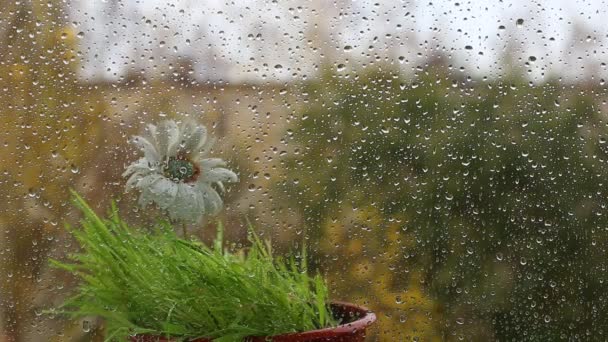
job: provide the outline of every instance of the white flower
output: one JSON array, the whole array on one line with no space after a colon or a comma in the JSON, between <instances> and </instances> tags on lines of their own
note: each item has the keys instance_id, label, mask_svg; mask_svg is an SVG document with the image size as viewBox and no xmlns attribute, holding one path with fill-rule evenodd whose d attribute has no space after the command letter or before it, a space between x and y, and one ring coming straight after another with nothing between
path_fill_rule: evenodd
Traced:
<instances>
[{"instance_id":1,"label":"white flower","mask_svg":"<svg viewBox=\"0 0 608 342\"><path fill-rule=\"evenodd\" d=\"M214 185L223 192L223 182L237 182L237 177L235 173L225 168L219 167L225 165L224 160L217 158L204 158L209 151L213 143L207 139L207 131L205 127L191 122L186 122L179 125L173 120L162 121L158 126L149 124L147 128L148 137L134 136L132 142L145 154L142 158L128 166L123 176L128 177L127 184L127 191L135 188L140 191L139 203L144 209L148 204L155 203L160 208L168 213L172 220L200 222L204 215L215 215L222 209L223 202Z\"/></svg>"}]
</instances>

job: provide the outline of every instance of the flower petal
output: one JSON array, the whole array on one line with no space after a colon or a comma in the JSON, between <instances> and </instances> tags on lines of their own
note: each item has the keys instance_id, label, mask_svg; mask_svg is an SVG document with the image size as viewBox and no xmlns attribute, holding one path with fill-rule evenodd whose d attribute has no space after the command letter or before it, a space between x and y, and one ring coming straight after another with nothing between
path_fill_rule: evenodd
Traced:
<instances>
[{"instance_id":1,"label":"flower petal","mask_svg":"<svg viewBox=\"0 0 608 342\"><path fill-rule=\"evenodd\" d=\"M159 152L156 148L152 142L145 138L140 136L134 136L132 140L133 144L136 146L144 153L144 157L150 161L151 163L155 163L160 161L160 156Z\"/></svg>"},{"instance_id":2,"label":"flower petal","mask_svg":"<svg viewBox=\"0 0 608 342\"><path fill-rule=\"evenodd\" d=\"M156 182L165 177L155 173L143 177L136 181L135 185L140 191L140 195L138 203L143 208L155 201L154 200L154 194L150 190L151 186Z\"/></svg>"},{"instance_id":3,"label":"flower petal","mask_svg":"<svg viewBox=\"0 0 608 342\"><path fill-rule=\"evenodd\" d=\"M223 159L217 158L206 158L201 160L200 161L200 166L203 172L206 170L209 170L216 167L226 165L225 161Z\"/></svg>"},{"instance_id":4,"label":"flower petal","mask_svg":"<svg viewBox=\"0 0 608 342\"><path fill-rule=\"evenodd\" d=\"M126 177L132 174L138 173L141 175L145 175L157 171L157 168L152 164L148 162L148 159L144 158L140 158L140 159L130 164L123 173L121 176Z\"/></svg>"},{"instance_id":5,"label":"flower petal","mask_svg":"<svg viewBox=\"0 0 608 342\"><path fill-rule=\"evenodd\" d=\"M150 185L149 190L153 196L153 200L160 208L165 210L171 207L175 201L178 189L178 184L164 177L154 183Z\"/></svg>"},{"instance_id":6,"label":"flower petal","mask_svg":"<svg viewBox=\"0 0 608 342\"><path fill-rule=\"evenodd\" d=\"M193 160L198 161L203 160L206 155L208 154L215 143L216 139L212 138L208 138L205 143L200 145L198 152L194 152L193 155Z\"/></svg>"},{"instance_id":7,"label":"flower petal","mask_svg":"<svg viewBox=\"0 0 608 342\"><path fill-rule=\"evenodd\" d=\"M179 129L175 121L171 120L167 120L162 122L158 125L157 130L156 139L158 144L159 154L166 158L175 157L179 143Z\"/></svg>"},{"instance_id":8,"label":"flower petal","mask_svg":"<svg viewBox=\"0 0 608 342\"><path fill-rule=\"evenodd\" d=\"M204 205L205 211L212 215L216 215L223 207L223 202L217 191L207 184L205 183L199 183L199 187L203 196L204 201Z\"/></svg>"},{"instance_id":9,"label":"flower petal","mask_svg":"<svg viewBox=\"0 0 608 342\"><path fill-rule=\"evenodd\" d=\"M172 220L181 220L185 221L198 222L205 213L205 206L197 199L197 193L193 187L184 183L179 183L176 197L170 208L166 208Z\"/></svg>"},{"instance_id":10,"label":"flower petal","mask_svg":"<svg viewBox=\"0 0 608 342\"><path fill-rule=\"evenodd\" d=\"M148 140L158 149L157 133L157 129L156 125L150 124L149 123L146 127L147 131L147 135L149 138Z\"/></svg>"},{"instance_id":11,"label":"flower petal","mask_svg":"<svg viewBox=\"0 0 608 342\"><path fill-rule=\"evenodd\" d=\"M136 183L144 177L156 172L155 168L150 166L145 158L142 158L136 162L135 162L128 166L126 170L122 176L126 177L130 175L126 183L127 190L129 190L136 186Z\"/></svg>"},{"instance_id":12,"label":"flower petal","mask_svg":"<svg viewBox=\"0 0 608 342\"><path fill-rule=\"evenodd\" d=\"M237 182L238 178L236 174L232 171L225 168L221 168L216 168L203 170L202 174L199 179L202 181L210 183L223 182Z\"/></svg>"},{"instance_id":13,"label":"flower petal","mask_svg":"<svg viewBox=\"0 0 608 342\"><path fill-rule=\"evenodd\" d=\"M205 127L194 123L189 120L182 125L181 129L181 133L180 150L186 153L191 154L200 150L201 146L204 145L207 139L207 131Z\"/></svg>"}]
</instances>

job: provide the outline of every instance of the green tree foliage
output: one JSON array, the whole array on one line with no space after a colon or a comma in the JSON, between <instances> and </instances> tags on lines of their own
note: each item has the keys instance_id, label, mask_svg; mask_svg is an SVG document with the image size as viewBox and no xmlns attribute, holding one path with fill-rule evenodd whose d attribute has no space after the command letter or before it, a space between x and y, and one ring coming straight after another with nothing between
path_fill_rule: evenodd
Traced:
<instances>
[{"instance_id":1,"label":"green tree foliage","mask_svg":"<svg viewBox=\"0 0 608 342\"><path fill-rule=\"evenodd\" d=\"M339 259L323 261L331 269L346 269L356 262L340 243L324 248L324 242L338 234L347 234L347 240L363 240L359 253L379 267L388 265L391 276L384 292L364 292L359 295L393 322L383 336L403 337L407 311L400 319L399 305L405 305L414 286L421 286L434 304L428 311L428 325L440 330L439 338L520 340L524 339L549 340L583 337L591 332L601 340L608 322L600 313L608 309L605 277L607 236L606 183L608 179L605 113L597 89L585 89L553 81L534 86L523 79L479 80L459 77L448 67L440 64L419 70L415 78L407 80L388 67L346 76L329 73L305 89L308 104L292 134L299 150L289 162L281 190L300 210L321 254ZM387 305L383 297L400 294L405 304ZM352 214L372 207L375 214L349 220ZM419 327L408 337L421 336L423 329ZM400 225L396 232L389 227Z\"/></svg>"}]
</instances>

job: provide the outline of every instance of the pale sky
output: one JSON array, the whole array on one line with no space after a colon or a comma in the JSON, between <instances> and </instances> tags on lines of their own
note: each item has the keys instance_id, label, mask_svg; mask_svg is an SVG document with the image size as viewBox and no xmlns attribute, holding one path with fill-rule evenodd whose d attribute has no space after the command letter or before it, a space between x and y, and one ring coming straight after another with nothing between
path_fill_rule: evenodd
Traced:
<instances>
[{"instance_id":1,"label":"pale sky","mask_svg":"<svg viewBox=\"0 0 608 342\"><path fill-rule=\"evenodd\" d=\"M495 77L504 73L497 68L496 60L508 46L517 51L521 60L514 60L512 67L529 69L531 79L540 80L543 74L554 74L570 78L604 77L607 73L602 63L606 63L608 31L608 10L605 1L593 0L500 1L495 0L447 1L314 0L304 1L203 0L159 1L155 0L99 1L81 1L73 2L72 14L76 30L84 33L80 47L86 57L82 74L89 79L116 79L128 70L143 70L149 75L168 70L170 64L181 58L190 58L194 63L194 77L199 80L250 81L294 81L314 77L317 66L328 62L344 72L362 67L377 59L395 63L408 74L440 51L451 58L453 66L467 75Z\"/></svg>"}]
</instances>

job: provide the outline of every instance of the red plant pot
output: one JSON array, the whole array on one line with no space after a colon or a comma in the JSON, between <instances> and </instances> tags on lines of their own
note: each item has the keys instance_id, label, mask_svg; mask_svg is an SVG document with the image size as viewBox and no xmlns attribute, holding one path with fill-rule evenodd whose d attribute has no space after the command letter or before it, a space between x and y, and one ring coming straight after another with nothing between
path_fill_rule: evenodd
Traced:
<instances>
[{"instance_id":1,"label":"red plant pot","mask_svg":"<svg viewBox=\"0 0 608 342\"><path fill-rule=\"evenodd\" d=\"M258 336L248 338L247 342L353 342L361 342L365 340L367 328L376 321L376 315L364 307L354 305L349 303L335 302L331 304L331 308L336 318L340 318L343 323L335 327L296 333L283 334L270 337ZM173 339L149 335L138 335L130 338L131 342L173 342ZM209 342L212 340L206 339L197 339L190 342Z\"/></svg>"}]
</instances>

